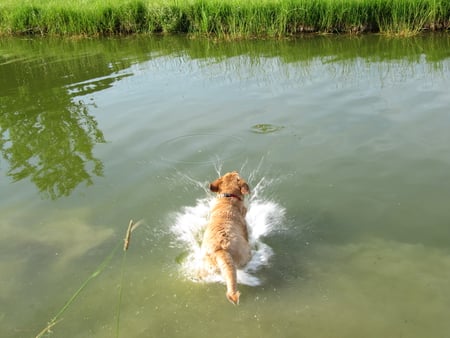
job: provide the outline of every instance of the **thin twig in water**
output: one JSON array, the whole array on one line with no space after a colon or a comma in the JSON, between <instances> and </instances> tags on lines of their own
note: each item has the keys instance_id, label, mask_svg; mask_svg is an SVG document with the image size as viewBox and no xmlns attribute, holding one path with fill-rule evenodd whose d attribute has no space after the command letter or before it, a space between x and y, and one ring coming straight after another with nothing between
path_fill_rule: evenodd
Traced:
<instances>
[{"instance_id":1,"label":"thin twig in water","mask_svg":"<svg viewBox=\"0 0 450 338\"><path fill-rule=\"evenodd\" d=\"M143 221L142 219L135 223L134 223L132 219L131 219L128 226L125 238L124 239L124 243L123 250L126 251L128 250L130 244L131 238L131 234L137 227L143 223Z\"/></svg>"},{"instance_id":2,"label":"thin twig in water","mask_svg":"<svg viewBox=\"0 0 450 338\"><path fill-rule=\"evenodd\" d=\"M142 219L135 223L131 220L130 220L126 233L124 240L124 244L123 249L124 253L122 258L121 273L119 289L119 294L118 301L117 312L116 319L117 317L116 328L116 338L120 337L119 336L120 330L120 321L121 307L123 291L123 281L125 273L126 257L127 251L129 247L131 238L131 234L137 227L143 223Z\"/></svg>"},{"instance_id":3,"label":"thin twig in water","mask_svg":"<svg viewBox=\"0 0 450 338\"><path fill-rule=\"evenodd\" d=\"M123 249L124 251L128 250L129 245L131 238L131 230L133 226L133 220L131 219L128 226L125 238L124 239L124 245Z\"/></svg>"},{"instance_id":4,"label":"thin twig in water","mask_svg":"<svg viewBox=\"0 0 450 338\"><path fill-rule=\"evenodd\" d=\"M47 326L37 334L36 338L42 338L46 333L51 333L51 329L58 323L63 319L58 319L71 305L88 284L93 279L99 275L107 266L111 260L117 250L120 247L120 243L117 243L116 247L112 249L111 253L103 260L97 268L82 284L75 292L72 296L64 305L56 315L49 321ZM139 221L135 223L131 220L130 221L124 241L125 242L123 248L125 252L128 249L131 237L131 232L135 230L137 227L143 223L143 220L139 220ZM119 305L118 322L119 324L121 296L122 290L123 273L125 262L125 254L124 256L122 266L122 271L121 284L119 298ZM117 326L117 337L118 333L119 326Z\"/></svg>"}]
</instances>

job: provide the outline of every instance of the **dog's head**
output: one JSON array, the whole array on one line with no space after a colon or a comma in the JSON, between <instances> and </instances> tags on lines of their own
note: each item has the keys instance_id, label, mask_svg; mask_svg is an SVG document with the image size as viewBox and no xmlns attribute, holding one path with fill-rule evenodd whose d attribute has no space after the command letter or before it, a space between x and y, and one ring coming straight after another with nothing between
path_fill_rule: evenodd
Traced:
<instances>
[{"instance_id":1,"label":"dog's head","mask_svg":"<svg viewBox=\"0 0 450 338\"><path fill-rule=\"evenodd\" d=\"M251 193L249 187L246 181L240 177L239 172L234 171L227 173L210 184L210 189L212 192L233 194L239 196Z\"/></svg>"}]
</instances>

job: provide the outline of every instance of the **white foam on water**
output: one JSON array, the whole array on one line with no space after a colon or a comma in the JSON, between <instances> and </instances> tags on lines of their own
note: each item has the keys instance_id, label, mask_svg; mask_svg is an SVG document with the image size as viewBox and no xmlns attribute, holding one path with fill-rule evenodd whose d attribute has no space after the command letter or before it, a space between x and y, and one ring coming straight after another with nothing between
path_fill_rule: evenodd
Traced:
<instances>
[{"instance_id":1,"label":"white foam on water","mask_svg":"<svg viewBox=\"0 0 450 338\"><path fill-rule=\"evenodd\" d=\"M255 187L249 200L247 205L248 211L246 217L249 233L249 241L252 248L252 257L249 263L241 270L237 270L237 275L238 283L253 286L261 285L261 280L256 276L256 272L270 264L270 260L274 253L271 247L263 242L263 239L275 231L281 229L284 219L285 213L285 209L275 202L261 197L264 189L271 183L263 178L259 182ZM171 230L175 238L176 246L184 250L184 256L180 263L180 270L184 277L195 282L225 282L219 272L215 271L206 271L203 265L201 246L204 231L207 225L209 216L209 212L212 206L215 202L215 196L209 196L206 198L198 199L195 206L191 206L183 207L181 211L175 214L175 219Z\"/></svg>"}]
</instances>

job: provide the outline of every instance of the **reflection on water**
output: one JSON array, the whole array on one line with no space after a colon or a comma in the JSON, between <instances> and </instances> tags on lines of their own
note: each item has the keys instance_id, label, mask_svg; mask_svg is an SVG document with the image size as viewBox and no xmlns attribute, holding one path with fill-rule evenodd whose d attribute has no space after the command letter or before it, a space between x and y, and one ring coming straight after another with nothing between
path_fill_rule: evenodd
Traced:
<instances>
[{"instance_id":1,"label":"reflection on water","mask_svg":"<svg viewBox=\"0 0 450 338\"><path fill-rule=\"evenodd\" d=\"M94 118L89 112L89 107L82 101L77 99L67 90L66 85L81 77L92 76L93 73L79 72L86 65L80 60L60 60L52 56L45 56L33 49L34 44L30 43L31 52L28 59L22 59L20 54L27 52L19 49L19 55L13 55L14 48L7 50L11 54L4 57L1 64L0 97L0 150L9 167L7 174L14 182L27 178L31 180L41 192L53 199L63 196L67 196L81 183L92 184L92 176L101 176L103 172L103 163L93 155L93 147L98 143L104 143L105 139ZM106 66L105 71L111 72Z\"/></svg>"},{"instance_id":2,"label":"reflection on water","mask_svg":"<svg viewBox=\"0 0 450 338\"><path fill-rule=\"evenodd\" d=\"M46 106L45 100L41 99L35 111L2 111L0 117L1 132L0 149L5 160L9 161L9 169L6 174L16 181L28 178L34 183L39 190L53 199L68 195L81 183L92 184L92 175L101 176L103 172L103 166L100 160L93 157L93 148L96 143L105 142L102 133L97 127L95 120L88 112L87 108L81 102L62 105L61 110L51 112L51 108L56 101L52 98L47 98L51 100L50 107ZM62 92L55 97L60 99L66 93Z\"/></svg>"},{"instance_id":3,"label":"reflection on water","mask_svg":"<svg viewBox=\"0 0 450 338\"><path fill-rule=\"evenodd\" d=\"M222 337L401 337L444 337L450 330L447 315L450 294L445 291L450 277L449 229L450 153L448 78L450 73L449 35L424 35L409 39L389 39L378 36L351 37L327 36L280 41L217 41L171 37L139 37L91 40L39 39L0 39L0 150L2 154L0 190L0 337L32 337L38 333L117 245L121 244L129 218L146 220L134 233L126 259L117 254L103 273L91 281L53 329L55 337L210 337L212 332L220 332ZM269 247L270 265L263 264L257 275L260 286L241 285L242 296L240 307L231 307L223 296L223 285L193 283L180 276L180 265L186 257L187 246L176 242L171 228L191 229L191 219L176 223L171 215L185 215L186 208L205 198L207 183L216 177L217 167L223 172L237 168L251 183L253 210L256 224L273 224L258 221L258 216L272 215L270 205L286 212L279 230L259 229L261 242ZM119 290L124 290L120 310L120 331L116 332ZM272 183L260 190L255 187L264 177ZM208 206L198 202L204 219Z\"/></svg>"},{"instance_id":4,"label":"reflection on water","mask_svg":"<svg viewBox=\"0 0 450 338\"><path fill-rule=\"evenodd\" d=\"M291 41L279 41L271 43L242 41L233 43L169 38L104 40L101 44L91 41L49 40L26 40L4 39L0 44L1 55L0 60L1 73L0 82L0 147L4 160L10 164L6 174L16 181L29 178L41 192L54 199L63 196L67 196L82 182L91 186L94 176L103 176L103 163L93 155L93 146L106 141L89 107L96 105L77 98L109 88L122 79L134 75L129 67L138 62L155 58L155 67L184 68L190 64L190 60L200 60L190 66L206 70L206 76L221 82L237 82L256 77L258 86L274 85L274 90L283 91L289 81L313 81L310 70L319 64L336 77L345 80L336 86L357 81L366 82L368 72L376 73L372 80L380 81L381 85L397 83L409 78L415 70L410 65L419 62L430 68L425 71L438 75L444 71L442 60L449 56L450 44L448 37L436 35L405 39L387 39L379 37L361 38L308 38ZM255 132L266 133L283 127L258 124L252 128ZM274 77L273 71L282 71L285 85ZM158 58L169 54L171 58ZM170 157L170 151L165 153Z\"/></svg>"}]
</instances>

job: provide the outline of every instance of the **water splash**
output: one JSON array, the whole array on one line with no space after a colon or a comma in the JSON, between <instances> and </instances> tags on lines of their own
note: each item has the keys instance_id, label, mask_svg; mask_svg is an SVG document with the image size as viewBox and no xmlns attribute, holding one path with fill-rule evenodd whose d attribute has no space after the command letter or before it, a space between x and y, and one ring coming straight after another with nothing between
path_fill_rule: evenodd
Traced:
<instances>
[{"instance_id":1,"label":"water splash","mask_svg":"<svg viewBox=\"0 0 450 338\"><path fill-rule=\"evenodd\" d=\"M238 283L253 286L261 285L261 280L255 275L260 269L270 264L270 259L274 253L271 247L263 242L263 239L275 231L280 230L284 220L285 213L285 209L275 202L262 197L264 189L272 182L263 178L256 184L247 206L248 210L246 217L249 231L249 241L252 248L252 258L245 268L237 271L237 275ZM180 269L183 276L195 282L224 282L222 276L215 271L209 271L205 274L202 257L201 248L201 243L204 231L208 222L209 212L212 206L215 202L215 196L209 196L206 198L198 199L195 206L188 206L183 208L180 212L176 213L174 224L171 228L176 240L176 246L185 250L177 260L180 264Z\"/></svg>"}]
</instances>

